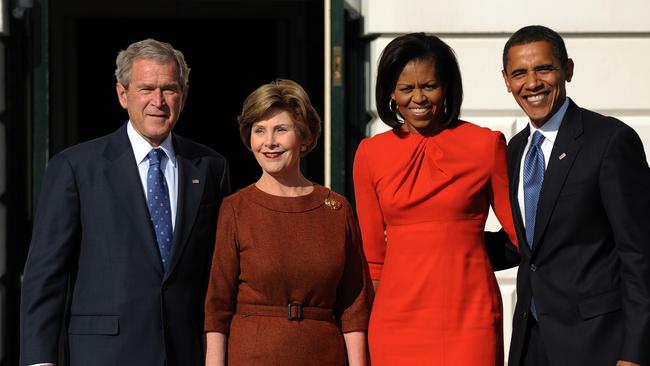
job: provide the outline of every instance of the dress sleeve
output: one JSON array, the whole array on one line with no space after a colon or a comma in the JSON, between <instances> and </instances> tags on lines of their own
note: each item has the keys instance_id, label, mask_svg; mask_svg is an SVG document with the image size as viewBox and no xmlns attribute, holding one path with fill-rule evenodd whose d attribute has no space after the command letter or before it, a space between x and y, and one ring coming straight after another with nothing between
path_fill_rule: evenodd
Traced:
<instances>
[{"instance_id":1,"label":"dress sleeve","mask_svg":"<svg viewBox=\"0 0 650 366\"><path fill-rule=\"evenodd\" d=\"M205 303L205 319L204 328L205 332L219 332L228 335L231 320L236 308L240 267L236 225L236 216L232 204L232 200L226 199L221 206L218 218L216 240Z\"/></svg>"},{"instance_id":2,"label":"dress sleeve","mask_svg":"<svg viewBox=\"0 0 650 366\"><path fill-rule=\"evenodd\" d=\"M494 132L495 136L495 141L494 158L492 166L489 188L489 195L490 203L502 227L513 245L518 248L517 236L515 231L510 200L509 183L506 160L506 143L505 138L501 132Z\"/></svg>"},{"instance_id":3,"label":"dress sleeve","mask_svg":"<svg viewBox=\"0 0 650 366\"><path fill-rule=\"evenodd\" d=\"M353 174L356 205L364 251L370 269L370 273L372 280L380 280L386 250L385 227L385 223L374 183L370 169L369 162L370 157L367 153L366 139L359 145L354 159Z\"/></svg>"},{"instance_id":4,"label":"dress sleeve","mask_svg":"<svg viewBox=\"0 0 650 366\"><path fill-rule=\"evenodd\" d=\"M368 266L362 248L358 224L351 207L346 204L346 254L344 272L337 293L337 298L335 310L341 322L341 328L343 333L358 331L366 331L368 324L371 309L374 296L374 291L370 278Z\"/></svg>"}]
</instances>

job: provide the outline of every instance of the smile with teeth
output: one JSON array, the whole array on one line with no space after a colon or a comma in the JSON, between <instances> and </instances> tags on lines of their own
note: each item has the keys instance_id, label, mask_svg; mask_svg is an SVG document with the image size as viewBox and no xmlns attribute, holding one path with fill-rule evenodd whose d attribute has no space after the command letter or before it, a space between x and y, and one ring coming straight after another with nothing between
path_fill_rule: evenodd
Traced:
<instances>
[{"instance_id":1,"label":"smile with teeth","mask_svg":"<svg viewBox=\"0 0 650 366\"><path fill-rule=\"evenodd\" d=\"M532 102L537 102L542 100L548 94L544 93L543 94L539 94L526 97L525 97L527 101Z\"/></svg>"},{"instance_id":2,"label":"smile with teeth","mask_svg":"<svg viewBox=\"0 0 650 366\"><path fill-rule=\"evenodd\" d=\"M424 113L430 110L432 108L428 107L419 107L415 108L409 108L410 111L417 114Z\"/></svg>"}]
</instances>

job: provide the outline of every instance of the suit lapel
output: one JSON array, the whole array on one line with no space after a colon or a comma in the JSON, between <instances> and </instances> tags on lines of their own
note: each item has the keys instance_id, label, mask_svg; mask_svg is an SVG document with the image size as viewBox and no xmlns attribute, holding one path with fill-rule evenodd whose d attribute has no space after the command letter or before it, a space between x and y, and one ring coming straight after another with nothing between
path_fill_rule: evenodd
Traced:
<instances>
[{"instance_id":1,"label":"suit lapel","mask_svg":"<svg viewBox=\"0 0 650 366\"><path fill-rule=\"evenodd\" d=\"M521 208L519 204L519 186L521 163L528 137L530 133L529 127L526 127L518 138L512 142L511 149L513 149L511 156L513 157L512 163L509 165L510 171L510 198L516 232L520 234L519 237L520 241L525 239L525 228L523 223L523 219L521 215ZM529 247L526 243L523 247ZM520 252L522 249L520 244L520 246Z\"/></svg>"},{"instance_id":2,"label":"suit lapel","mask_svg":"<svg viewBox=\"0 0 650 366\"><path fill-rule=\"evenodd\" d=\"M174 147L178 164L178 192L177 209L170 265L165 277L166 278L172 273L181 257L184 249L187 245L188 239L198 212L206 181L206 177L207 171L200 169L197 165L201 158L189 158L187 146L178 138L174 137Z\"/></svg>"},{"instance_id":3,"label":"suit lapel","mask_svg":"<svg viewBox=\"0 0 650 366\"><path fill-rule=\"evenodd\" d=\"M545 174L537 210L533 249L534 252L537 249L540 239L545 231L558 198L567 176L581 147L581 143L579 138L583 130L583 122L581 116L580 110L571 100L559 130L553 147Z\"/></svg>"},{"instance_id":4,"label":"suit lapel","mask_svg":"<svg viewBox=\"0 0 650 366\"><path fill-rule=\"evenodd\" d=\"M138 170L126 130L126 124L113 135L103 155L110 161L105 168L105 174L109 182L119 207L123 208L122 212L130 217L129 221L133 226L133 235L137 235L132 242L144 246L144 250L148 253L149 262L153 265L162 277L164 272L152 227Z\"/></svg>"}]
</instances>

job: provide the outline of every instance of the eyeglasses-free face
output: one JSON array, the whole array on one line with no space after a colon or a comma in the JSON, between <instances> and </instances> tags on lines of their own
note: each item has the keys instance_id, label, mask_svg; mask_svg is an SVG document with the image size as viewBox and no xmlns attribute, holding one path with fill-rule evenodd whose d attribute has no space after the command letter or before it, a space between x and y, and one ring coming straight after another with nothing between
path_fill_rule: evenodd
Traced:
<instances>
[{"instance_id":1,"label":"eyeglasses-free face","mask_svg":"<svg viewBox=\"0 0 650 366\"><path fill-rule=\"evenodd\" d=\"M183 87L179 84L177 66L172 63L160 64L153 60L145 59L135 59L132 64L131 77L128 89L117 82L116 88L119 101L123 108L127 109L129 117L134 128L139 134L153 146L158 146L171 132L176 123L183 108L187 96L188 86Z\"/></svg>"},{"instance_id":2,"label":"eyeglasses-free face","mask_svg":"<svg viewBox=\"0 0 650 366\"><path fill-rule=\"evenodd\" d=\"M263 171L263 175L268 175L285 180L288 178L294 178L300 176L300 161L301 153L305 147L290 114L285 110L273 108L265 114L263 119L254 123L251 132L251 149L258 163Z\"/></svg>"},{"instance_id":3,"label":"eyeglasses-free face","mask_svg":"<svg viewBox=\"0 0 650 366\"><path fill-rule=\"evenodd\" d=\"M559 59L553 55L551 45L546 41L539 41L531 43L513 46L508 51L506 70L502 71L503 76L508 92L512 93L517 103L528 116L535 127L539 128L547 122L561 106L566 97L566 83L571 81L574 65L572 60L568 59L565 65L562 65Z\"/></svg>"},{"instance_id":4,"label":"eyeglasses-free face","mask_svg":"<svg viewBox=\"0 0 650 366\"><path fill-rule=\"evenodd\" d=\"M396 101L398 111L404 119L404 129L409 132L421 134L432 131L438 128L443 117L445 90L438 78L436 72L435 64L433 60L412 60L406 64L400 74L391 97Z\"/></svg>"}]
</instances>

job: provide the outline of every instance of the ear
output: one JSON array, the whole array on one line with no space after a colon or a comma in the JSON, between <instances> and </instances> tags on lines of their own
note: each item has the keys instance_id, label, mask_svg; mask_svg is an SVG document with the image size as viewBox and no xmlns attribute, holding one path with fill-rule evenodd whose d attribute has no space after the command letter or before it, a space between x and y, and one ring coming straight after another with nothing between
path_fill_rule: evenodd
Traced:
<instances>
[{"instance_id":1,"label":"ear","mask_svg":"<svg viewBox=\"0 0 650 366\"><path fill-rule=\"evenodd\" d=\"M301 154L305 152L306 152L307 148L311 145L312 141L313 141L312 138L306 139L302 139L301 137L300 144L300 150Z\"/></svg>"},{"instance_id":2,"label":"ear","mask_svg":"<svg viewBox=\"0 0 650 366\"><path fill-rule=\"evenodd\" d=\"M565 77L566 82L570 82L572 78L574 69L574 63L572 59L570 58L569 58L566 63L564 67Z\"/></svg>"},{"instance_id":3,"label":"ear","mask_svg":"<svg viewBox=\"0 0 650 366\"><path fill-rule=\"evenodd\" d=\"M126 94L127 92L123 85L119 83L116 83L116 90L119 102L124 109L127 109L128 104L127 102L127 98Z\"/></svg>"},{"instance_id":4,"label":"ear","mask_svg":"<svg viewBox=\"0 0 650 366\"><path fill-rule=\"evenodd\" d=\"M502 70L502 76L504 80L507 90L510 93L512 93L512 90L509 83L509 78L508 80L507 74L505 70Z\"/></svg>"}]
</instances>

